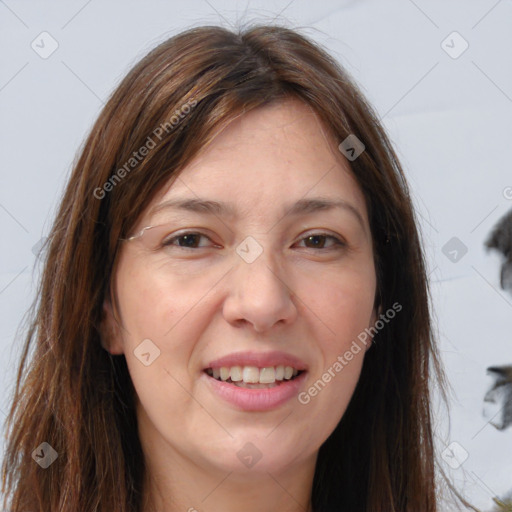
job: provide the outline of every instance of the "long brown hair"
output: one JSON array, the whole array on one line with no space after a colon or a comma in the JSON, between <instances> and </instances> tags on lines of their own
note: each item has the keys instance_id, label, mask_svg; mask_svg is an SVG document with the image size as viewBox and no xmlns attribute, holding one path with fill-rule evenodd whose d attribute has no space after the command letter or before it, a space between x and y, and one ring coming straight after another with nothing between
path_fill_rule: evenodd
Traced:
<instances>
[{"instance_id":1,"label":"long brown hair","mask_svg":"<svg viewBox=\"0 0 512 512\"><path fill-rule=\"evenodd\" d=\"M2 477L6 508L15 512L37 511L44 512L140 512L144 462L137 431L132 386L124 356L113 356L101 347L99 328L103 301L109 290L120 239L126 236L154 195L210 142L218 129L240 114L289 97L299 98L313 109L329 131L340 143L351 133L364 143L365 150L350 166L366 198L373 239L378 282L377 304L385 311L397 302L404 309L374 337L375 342L365 357L361 377L348 408L336 429L320 449L314 480L312 501L315 512L342 510L376 512L433 512L437 510L433 437L429 383L434 376L442 386L443 380L432 330L427 275L415 215L401 166L377 117L343 69L323 49L294 30L273 26L256 26L235 32L212 26L191 29L163 42L142 59L117 87L101 113L76 161L48 240L42 278L21 361L8 422L8 439ZM44 441L50 444L59 457L45 470L32 459L33 451ZM141 146L152 146L143 159L130 160Z\"/></svg>"}]
</instances>

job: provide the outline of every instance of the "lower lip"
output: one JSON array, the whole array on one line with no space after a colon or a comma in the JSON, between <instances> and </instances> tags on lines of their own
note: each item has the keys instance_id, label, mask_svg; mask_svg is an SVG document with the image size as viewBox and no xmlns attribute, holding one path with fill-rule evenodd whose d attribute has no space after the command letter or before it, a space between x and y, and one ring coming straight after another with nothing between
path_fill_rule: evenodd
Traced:
<instances>
[{"instance_id":1,"label":"lower lip","mask_svg":"<svg viewBox=\"0 0 512 512\"><path fill-rule=\"evenodd\" d=\"M219 381L203 372L203 376L207 381L214 393L224 400L238 408L245 411L267 411L279 407L297 395L301 386L305 380L306 376L306 372L304 371L292 380L282 382L281 384L271 388L253 389L239 387L223 381Z\"/></svg>"}]
</instances>

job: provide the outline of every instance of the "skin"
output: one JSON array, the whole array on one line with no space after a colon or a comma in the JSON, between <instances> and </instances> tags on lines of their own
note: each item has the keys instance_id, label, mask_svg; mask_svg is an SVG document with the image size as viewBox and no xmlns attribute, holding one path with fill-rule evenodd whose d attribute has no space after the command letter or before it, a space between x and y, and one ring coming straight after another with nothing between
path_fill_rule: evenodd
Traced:
<instances>
[{"instance_id":1,"label":"skin","mask_svg":"<svg viewBox=\"0 0 512 512\"><path fill-rule=\"evenodd\" d=\"M361 350L306 406L295 398L276 408L265 412L240 411L214 394L200 377L209 361L233 352L282 350L299 357L308 365L307 379L301 391L307 390L345 352L364 329L373 325L377 315L374 309L376 282L371 235L364 198L347 162L337 149L338 142L329 138L312 109L295 99L257 109L235 119L150 203L133 232L151 225L173 222L173 233L189 228L205 233L200 249L175 248L150 253L139 240L123 244L114 281L122 328L114 319L110 300L104 302L103 346L113 354L124 354L136 390L137 416L147 470L145 511L270 511L289 512L309 510L313 477L318 451L344 414L359 378L365 351ZM154 206L175 197L200 198L232 203L238 216L232 217L170 210L149 214ZM283 212L283 206L302 198L319 196L345 200L359 212L362 222L347 209L335 209L294 217ZM250 234L264 250L254 262L248 264L234 250ZM160 349L160 356L146 367L133 353L143 339L150 339ZM244 466L236 454L249 441L261 452L261 458L251 469ZM347 244L338 247L332 239L321 239L319 247L308 241L307 235L325 233L336 236Z\"/></svg>"}]
</instances>

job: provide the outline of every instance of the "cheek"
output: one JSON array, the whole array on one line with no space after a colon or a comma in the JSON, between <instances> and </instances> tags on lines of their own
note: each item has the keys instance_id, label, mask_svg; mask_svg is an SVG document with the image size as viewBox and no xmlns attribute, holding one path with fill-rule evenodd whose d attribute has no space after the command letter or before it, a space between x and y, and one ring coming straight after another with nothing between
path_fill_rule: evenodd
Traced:
<instances>
[{"instance_id":1,"label":"cheek","mask_svg":"<svg viewBox=\"0 0 512 512\"><path fill-rule=\"evenodd\" d=\"M143 403L150 404L156 400L154 389L165 389L165 397L161 395L158 401L172 405L173 411L186 406L191 397L182 390L192 388L197 369L191 368L195 361L194 356L198 341L212 320L212 307L210 297L225 270L192 275L180 275L161 268L159 273L154 267L138 265L132 260L127 259L120 261L117 274L117 292L121 316L125 330L122 335L123 349L134 385ZM149 346L158 356L147 368L137 356L149 351L138 349L150 340Z\"/></svg>"},{"instance_id":2,"label":"cheek","mask_svg":"<svg viewBox=\"0 0 512 512\"><path fill-rule=\"evenodd\" d=\"M172 333L178 330L186 324L189 315L194 315L196 311L201 309L206 293L213 288L218 277L207 272L200 274L185 274L181 275L164 268L157 269L149 266L135 265L128 262L119 265L117 287L121 314L126 328L132 338L154 338L166 344L177 337Z\"/></svg>"},{"instance_id":3,"label":"cheek","mask_svg":"<svg viewBox=\"0 0 512 512\"><path fill-rule=\"evenodd\" d=\"M146 267L134 265L127 259L121 261L118 268L116 288L120 313L124 328L121 334L123 349L133 382L139 394L145 389L157 388L170 379L168 372L176 378L181 380L186 377L183 371L187 366L188 354L191 349L186 343L179 343L179 338L176 334L180 327L180 319L185 318L195 297L191 296L187 291L177 292L175 283L162 278L159 274Z\"/></svg>"},{"instance_id":4,"label":"cheek","mask_svg":"<svg viewBox=\"0 0 512 512\"><path fill-rule=\"evenodd\" d=\"M376 280L372 262L367 265L363 264L345 267L340 269L317 273L315 279L305 278L301 293L305 297L304 302L317 319L319 327L319 337L322 341L321 346L325 356L337 355L345 351L351 343L365 328L369 327L372 314L376 290Z\"/></svg>"},{"instance_id":5,"label":"cheek","mask_svg":"<svg viewBox=\"0 0 512 512\"><path fill-rule=\"evenodd\" d=\"M183 278L164 279L161 275L148 268L138 268L135 272L127 263L118 265L117 293L121 317L123 320L122 344L131 378L141 405L153 424L169 425L177 415L197 406L186 389L191 389L192 383L189 365L195 345L194 341L203 327L199 323L206 314L202 308L201 298L204 294L199 277L193 277L193 286Z\"/></svg>"},{"instance_id":6,"label":"cheek","mask_svg":"<svg viewBox=\"0 0 512 512\"><path fill-rule=\"evenodd\" d=\"M370 326L376 288L376 279L372 264L366 265L345 266L341 271L332 271L317 275L315 280L308 279L302 289L304 294L308 298L305 302L309 316L318 327L316 331L316 349L321 355L310 376L303 393L299 396L299 400L322 425L322 431L325 436L332 432L342 417L351 399L359 378L367 345L357 338Z\"/></svg>"}]
</instances>

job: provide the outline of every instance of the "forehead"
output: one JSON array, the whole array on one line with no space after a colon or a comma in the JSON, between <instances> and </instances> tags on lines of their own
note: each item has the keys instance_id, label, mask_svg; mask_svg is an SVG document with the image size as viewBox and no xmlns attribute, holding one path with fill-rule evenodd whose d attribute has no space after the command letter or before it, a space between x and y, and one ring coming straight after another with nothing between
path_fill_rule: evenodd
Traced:
<instances>
[{"instance_id":1,"label":"forehead","mask_svg":"<svg viewBox=\"0 0 512 512\"><path fill-rule=\"evenodd\" d=\"M367 224L367 215L364 197L346 159L337 149L337 141L327 132L317 116L309 106L296 99L292 99L259 108L244 114L229 123L218 132L209 146L204 149L180 172L179 176L152 201L148 212L157 211L159 204L179 199L210 200L232 204L231 215L269 217L282 213L283 205L290 204L312 197L322 197L335 201L343 201L358 211L363 221Z\"/></svg>"}]
</instances>

